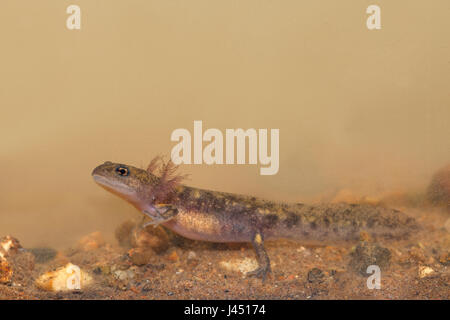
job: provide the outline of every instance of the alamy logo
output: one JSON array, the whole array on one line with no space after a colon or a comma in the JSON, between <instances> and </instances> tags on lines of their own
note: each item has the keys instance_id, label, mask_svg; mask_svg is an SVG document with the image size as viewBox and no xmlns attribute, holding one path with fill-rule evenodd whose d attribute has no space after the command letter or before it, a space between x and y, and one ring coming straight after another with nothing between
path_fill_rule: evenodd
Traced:
<instances>
[{"instance_id":1,"label":"alamy logo","mask_svg":"<svg viewBox=\"0 0 450 320\"><path fill-rule=\"evenodd\" d=\"M71 15L66 19L66 25L69 30L77 30L81 29L81 10L79 6L77 5L71 5L67 7L66 12L66 13Z\"/></svg>"},{"instance_id":2,"label":"alamy logo","mask_svg":"<svg viewBox=\"0 0 450 320\"><path fill-rule=\"evenodd\" d=\"M368 29L371 30L377 30L381 29L381 10L379 6L377 5L369 5L371 6L367 7L366 12L367 14L371 14L367 19L366 24Z\"/></svg>"},{"instance_id":3,"label":"alamy logo","mask_svg":"<svg viewBox=\"0 0 450 320\"><path fill-rule=\"evenodd\" d=\"M247 140L248 142L248 164L255 164L259 163L266 166L260 168L260 175L273 175L277 173L279 169L279 129L270 129L270 156L268 148L268 129L249 129L245 130L241 129L226 129L225 134L225 158L224 155L224 136L220 130L213 128L207 129L204 133L202 121L194 121L194 129L193 140L190 132L186 129L182 128L174 130L171 135L171 141L179 142L173 148L171 154L172 161L176 164L200 164L204 163L209 165L214 164L235 164L235 158L238 164L245 164L247 156ZM203 142L210 142L210 143L203 148ZM193 141L193 162L192 159L192 139Z\"/></svg>"},{"instance_id":4,"label":"alamy logo","mask_svg":"<svg viewBox=\"0 0 450 320\"><path fill-rule=\"evenodd\" d=\"M369 265L367 268L366 273L370 274L372 275L367 278L367 288L370 289L381 289L381 271L378 265Z\"/></svg>"},{"instance_id":5,"label":"alamy logo","mask_svg":"<svg viewBox=\"0 0 450 320\"><path fill-rule=\"evenodd\" d=\"M71 265L66 268L67 275L68 273L69 275L66 281L66 283L67 289L72 290L80 290L81 288L81 271L79 267L75 265Z\"/></svg>"}]
</instances>

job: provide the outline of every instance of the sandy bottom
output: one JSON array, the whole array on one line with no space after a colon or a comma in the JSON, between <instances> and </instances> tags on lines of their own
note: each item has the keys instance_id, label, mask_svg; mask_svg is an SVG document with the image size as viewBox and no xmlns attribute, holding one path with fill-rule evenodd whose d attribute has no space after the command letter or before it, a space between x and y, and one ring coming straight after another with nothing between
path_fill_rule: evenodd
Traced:
<instances>
[{"instance_id":1,"label":"sandy bottom","mask_svg":"<svg viewBox=\"0 0 450 320\"><path fill-rule=\"evenodd\" d=\"M323 246L312 246L283 240L265 243L271 260L273 273L263 282L255 278L246 278L244 273L256 267L255 253L249 244L217 244L186 240L168 231L156 229L144 231L145 239L133 240L128 227L122 225L117 233L123 244L105 242L99 233L88 235L72 247L58 252L48 248L33 251L23 250L15 257L28 254L20 259L6 258L15 273L10 281L0 284L0 299L7 299L450 299L449 259L450 237L449 213L435 210L406 209L407 214L414 216L423 227L422 231L407 240L377 243L363 237L359 243L348 243ZM79 267L89 279L84 281L80 290L51 291L53 283L47 282L38 286L36 279L47 272L66 266L69 262ZM369 289L367 285L368 274L364 272L368 264L381 265L380 289Z\"/></svg>"}]
</instances>

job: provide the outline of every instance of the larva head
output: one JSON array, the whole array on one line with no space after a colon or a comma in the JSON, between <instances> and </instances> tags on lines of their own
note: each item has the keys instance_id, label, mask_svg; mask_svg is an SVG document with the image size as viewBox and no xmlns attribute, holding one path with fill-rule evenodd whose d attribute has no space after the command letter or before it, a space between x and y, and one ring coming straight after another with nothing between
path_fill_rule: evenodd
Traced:
<instances>
[{"instance_id":1,"label":"larva head","mask_svg":"<svg viewBox=\"0 0 450 320\"><path fill-rule=\"evenodd\" d=\"M151 195L152 187L157 184L158 178L145 170L131 166L107 161L103 164L98 166L93 170L92 175L96 183L98 184L107 190L115 194L136 205L147 198Z\"/></svg>"},{"instance_id":2,"label":"larva head","mask_svg":"<svg viewBox=\"0 0 450 320\"><path fill-rule=\"evenodd\" d=\"M156 203L161 203L168 199L185 176L174 174L177 168L171 161L165 162L157 156L150 164L146 170L127 165L117 163L107 162L95 168L92 173L93 178L100 186L132 203L141 210Z\"/></svg>"}]
</instances>

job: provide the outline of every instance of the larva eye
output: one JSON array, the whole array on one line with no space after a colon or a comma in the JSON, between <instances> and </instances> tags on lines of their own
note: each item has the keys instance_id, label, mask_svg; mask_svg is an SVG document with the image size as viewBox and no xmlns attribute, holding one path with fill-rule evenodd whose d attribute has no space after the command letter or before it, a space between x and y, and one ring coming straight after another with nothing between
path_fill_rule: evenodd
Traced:
<instances>
[{"instance_id":1,"label":"larva eye","mask_svg":"<svg viewBox=\"0 0 450 320\"><path fill-rule=\"evenodd\" d=\"M127 176L129 175L129 171L127 167L121 166L120 166L115 169L115 170L119 175L123 176Z\"/></svg>"}]
</instances>

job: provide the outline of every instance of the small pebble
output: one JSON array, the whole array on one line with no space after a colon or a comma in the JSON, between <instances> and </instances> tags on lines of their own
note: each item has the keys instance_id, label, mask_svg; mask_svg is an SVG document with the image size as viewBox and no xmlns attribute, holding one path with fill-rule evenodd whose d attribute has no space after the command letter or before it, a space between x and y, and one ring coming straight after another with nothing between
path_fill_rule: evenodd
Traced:
<instances>
[{"instance_id":1,"label":"small pebble","mask_svg":"<svg viewBox=\"0 0 450 320\"><path fill-rule=\"evenodd\" d=\"M243 259L235 259L228 261L224 261L220 262L220 266L230 271L239 272L246 274L246 273L255 270L258 266L258 262L254 259L249 258L245 258Z\"/></svg>"},{"instance_id":2,"label":"small pebble","mask_svg":"<svg viewBox=\"0 0 450 320\"><path fill-rule=\"evenodd\" d=\"M430 275L434 273L434 270L431 268L427 266L420 266L419 269L419 277L422 278L423 278Z\"/></svg>"},{"instance_id":3,"label":"small pebble","mask_svg":"<svg viewBox=\"0 0 450 320\"><path fill-rule=\"evenodd\" d=\"M134 278L135 274L134 274L133 270L129 269L125 271L123 270L117 270L112 274L116 277L115 278L121 281L128 281Z\"/></svg>"},{"instance_id":4,"label":"small pebble","mask_svg":"<svg viewBox=\"0 0 450 320\"><path fill-rule=\"evenodd\" d=\"M188 254L187 259L190 260L195 260L197 257L196 253L193 251L189 251Z\"/></svg>"},{"instance_id":5,"label":"small pebble","mask_svg":"<svg viewBox=\"0 0 450 320\"><path fill-rule=\"evenodd\" d=\"M312 268L308 273L307 277L309 282L312 283L319 283L323 282L324 275L323 271L317 268Z\"/></svg>"},{"instance_id":6,"label":"small pebble","mask_svg":"<svg viewBox=\"0 0 450 320\"><path fill-rule=\"evenodd\" d=\"M173 251L168 255L168 259L171 261L175 262L179 260L179 257L176 251L175 250Z\"/></svg>"},{"instance_id":7,"label":"small pebble","mask_svg":"<svg viewBox=\"0 0 450 320\"><path fill-rule=\"evenodd\" d=\"M127 252L132 263L138 266L141 266L147 264L150 260L153 255L153 251L151 249L141 248L134 248L130 250Z\"/></svg>"},{"instance_id":8,"label":"small pebble","mask_svg":"<svg viewBox=\"0 0 450 320\"><path fill-rule=\"evenodd\" d=\"M142 287L141 292L148 292L153 290L151 283L147 280L147 281Z\"/></svg>"},{"instance_id":9,"label":"small pebble","mask_svg":"<svg viewBox=\"0 0 450 320\"><path fill-rule=\"evenodd\" d=\"M177 275L182 273L185 271L182 269L180 269L177 271L176 272Z\"/></svg>"},{"instance_id":10,"label":"small pebble","mask_svg":"<svg viewBox=\"0 0 450 320\"><path fill-rule=\"evenodd\" d=\"M44 290L57 292L60 291L70 291L84 288L92 283L92 279L90 275L81 269L77 266L70 263L65 266L52 271L47 272L43 274L37 279L36 278L35 283L40 289ZM79 282L74 281L75 277L73 275L77 273L79 271Z\"/></svg>"},{"instance_id":11,"label":"small pebble","mask_svg":"<svg viewBox=\"0 0 450 320\"><path fill-rule=\"evenodd\" d=\"M439 262L443 264L443 265L447 265L450 264L450 258L449 253L444 253L439 256Z\"/></svg>"}]
</instances>

